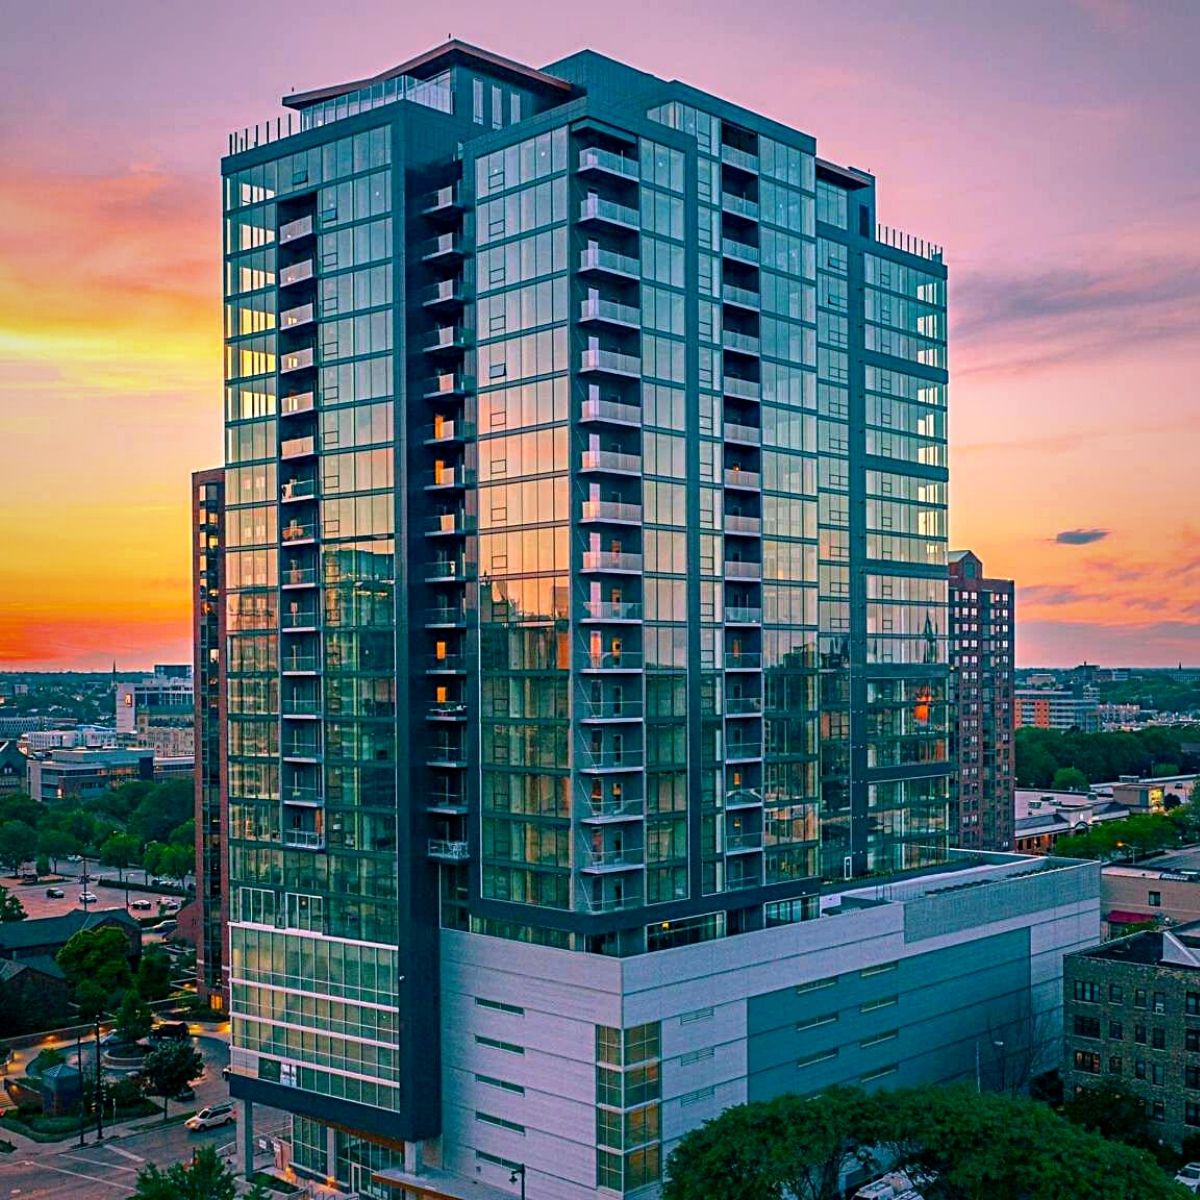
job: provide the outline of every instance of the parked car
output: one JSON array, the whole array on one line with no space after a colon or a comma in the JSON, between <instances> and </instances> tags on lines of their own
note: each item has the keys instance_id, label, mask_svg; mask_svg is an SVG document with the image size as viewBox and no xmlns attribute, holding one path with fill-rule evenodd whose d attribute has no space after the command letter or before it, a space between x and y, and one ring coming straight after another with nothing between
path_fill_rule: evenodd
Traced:
<instances>
[{"instance_id":1,"label":"parked car","mask_svg":"<svg viewBox=\"0 0 1200 1200\"><path fill-rule=\"evenodd\" d=\"M63 889L58 887L50 887L46 889L46 894L47 898L60 899L65 897L65 893Z\"/></svg>"},{"instance_id":2,"label":"parked car","mask_svg":"<svg viewBox=\"0 0 1200 1200\"><path fill-rule=\"evenodd\" d=\"M98 902L98 898L96 894L89 891L80 892L80 902L85 904Z\"/></svg>"},{"instance_id":3,"label":"parked car","mask_svg":"<svg viewBox=\"0 0 1200 1200\"><path fill-rule=\"evenodd\" d=\"M81 856L77 854L67 855L67 861L73 863L77 863L82 861Z\"/></svg>"},{"instance_id":4,"label":"parked car","mask_svg":"<svg viewBox=\"0 0 1200 1200\"><path fill-rule=\"evenodd\" d=\"M149 1041L156 1042L171 1040L186 1040L191 1036L186 1021L162 1021L154 1026L149 1035Z\"/></svg>"},{"instance_id":5,"label":"parked car","mask_svg":"<svg viewBox=\"0 0 1200 1200\"><path fill-rule=\"evenodd\" d=\"M1200 1162L1190 1162L1180 1168L1175 1177L1175 1181L1194 1193L1200 1193Z\"/></svg>"},{"instance_id":6,"label":"parked car","mask_svg":"<svg viewBox=\"0 0 1200 1200\"><path fill-rule=\"evenodd\" d=\"M153 907L150 901L145 899L135 899L130 902L130 908L134 910L143 911L149 911Z\"/></svg>"},{"instance_id":7,"label":"parked car","mask_svg":"<svg viewBox=\"0 0 1200 1200\"><path fill-rule=\"evenodd\" d=\"M221 1102L202 1109L184 1123L189 1130L198 1131L218 1127L236 1121L236 1111L232 1102Z\"/></svg>"}]
</instances>

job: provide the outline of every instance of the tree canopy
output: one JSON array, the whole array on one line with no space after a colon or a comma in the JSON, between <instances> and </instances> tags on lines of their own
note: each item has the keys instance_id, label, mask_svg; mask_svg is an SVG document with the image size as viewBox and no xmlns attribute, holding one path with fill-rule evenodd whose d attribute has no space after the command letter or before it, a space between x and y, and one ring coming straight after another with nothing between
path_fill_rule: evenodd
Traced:
<instances>
[{"instance_id":1,"label":"tree canopy","mask_svg":"<svg viewBox=\"0 0 1200 1200\"><path fill-rule=\"evenodd\" d=\"M22 903L17 895L11 893L8 888L0 884L0 922L12 922L26 919L27 914Z\"/></svg>"},{"instance_id":2,"label":"tree canopy","mask_svg":"<svg viewBox=\"0 0 1200 1200\"><path fill-rule=\"evenodd\" d=\"M203 1070L203 1060L190 1041L172 1041L163 1042L147 1054L143 1062L142 1071L152 1091L163 1098L164 1122L166 1121L170 1098L178 1093L193 1080L199 1077Z\"/></svg>"},{"instance_id":3,"label":"tree canopy","mask_svg":"<svg viewBox=\"0 0 1200 1200\"><path fill-rule=\"evenodd\" d=\"M684 1137L670 1156L662 1200L836 1200L839 1173L859 1162L870 1169L893 1165L910 1167L937 1181L924 1190L931 1200L973 1200L982 1195L1038 1200L1060 1200L1065 1196L1104 1196L1110 1200L1168 1200L1185 1195L1147 1154L1064 1120L1048 1107L1028 1099L975 1092L962 1087L923 1086L869 1094L858 1089L837 1088L813 1097L787 1096L732 1108Z\"/></svg>"},{"instance_id":4,"label":"tree canopy","mask_svg":"<svg viewBox=\"0 0 1200 1200\"><path fill-rule=\"evenodd\" d=\"M236 1177L227 1165L221 1161L213 1146L207 1145L195 1150L190 1162L172 1164L163 1171L151 1162L139 1171L136 1188L131 1200L234 1200L237 1193Z\"/></svg>"},{"instance_id":5,"label":"tree canopy","mask_svg":"<svg viewBox=\"0 0 1200 1200\"><path fill-rule=\"evenodd\" d=\"M1182 728L1156 726L1132 732L1083 733L1077 730L1062 731L1027 726L1016 730L1016 777L1018 786L1032 788L1056 788L1055 774L1066 767L1078 770L1084 778L1084 785L1115 780L1122 775L1146 776L1200 770L1200 755L1193 749L1194 739Z\"/></svg>"},{"instance_id":6,"label":"tree canopy","mask_svg":"<svg viewBox=\"0 0 1200 1200\"><path fill-rule=\"evenodd\" d=\"M129 941L122 930L112 925L81 929L70 938L56 956L56 961L72 985L77 989L85 982L92 982L110 996L129 987L132 981L129 959Z\"/></svg>"}]
</instances>

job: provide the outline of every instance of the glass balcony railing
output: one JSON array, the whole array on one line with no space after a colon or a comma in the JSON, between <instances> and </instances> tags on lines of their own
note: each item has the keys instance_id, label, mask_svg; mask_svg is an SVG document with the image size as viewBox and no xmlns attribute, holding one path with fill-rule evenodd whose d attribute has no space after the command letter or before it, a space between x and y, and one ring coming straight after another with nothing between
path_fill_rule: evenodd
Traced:
<instances>
[{"instance_id":1,"label":"glass balcony railing","mask_svg":"<svg viewBox=\"0 0 1200 1200\"><path fill-rule=\"evenodd\" d=\"M288 502L314 498L318 492L315 479L294 479L288 480L281 484L280 498L282 502Z\"/></svg>"},{"instance_id":2,"label":"glass balcony railing","mask_svg":"<svg viewBox=\"0 0 1200 1200\"><path fill-rule=\"evenodd\" d=\"M605 321L623 325L640 326L640 311L637 307L595 297L590 297L580 302L580 321Z\"/></svg>"},{"instance_id":3,"label":"glass balcony railing","mask_svg":"<svg viewBox=\"0 0 1200 1200\"><path fill-rule=\"evenodd\" d=\"M316 451L316 443L314 435L297 438L286 439L281 442L280 451L282 459L291 459L315 455Z\"/></svg>"},{"instance_id":4,"label":"glass balcony railing","mask_svg":"<svg viewBox=\"0 0 1200 1200\"><path fill-rule=\"evenodd\" d=\"M754 741L729 742L726 749L726 761L747 761L762 758L762 750L761 743Z\"/></svg>"},{"instance_id":5,"label":"glass balcony railing","mask_svg":"<svg viewBox=\"0 0 1200 1200\"><path fill-rule=\"evenodd\" d=\"M302 568L286 568L280 572L280 583L284 588L316 586L318 580L318 573L316 567L304 567Z\"/></svg>"},{"instance_id":6,"label":"glass balcony railing","mask_svg":"<svg viewBox=\"0 0 1200 1200\"><path fill-rule=\"evenodd\" d=\"M725 609L725 623L737 625L756 625L762 622L763 612L761 607L727 605Z\"/></svg>"},{"instance_id":7,"label":"glass balcony railing","mask_svg":"<svg viewBox=\"0 0 1200 1200\"><path fill-rule=\"evenodd\" d=\"M315 830L289 829L284 831L283 838L283 843L286 848L309 849L323 849L325 844L324 833Z\"/></svg>"},{"instance_id":8,"label":"glass balcony railing","mask_svg":"<svg viewBox=\"0 0 1200 1200\"><path fill-rule=\"evenodd\" d=\"M748 490L759 490L761 486L761 473L753 472L738 468L727 468L724 472L724 482L727 487Z\"/></svg>"},{"instance_id":9,"label":"glass balcony railing","mask_svg":"<svg viewBox=\"0 0 1200 1200\"><path fill-rule=\"evenodd\" d=\"M300 350L283 354L280 360L280 373L285 374L307 369L313 367L315 363L315 351L311 346Z\"/></svg>"},{"instance_id":10,"label":"glass balcony railing","mask_svg":"<svg viewBox=\"0 0 1200 1200\"><path fill-rule=\"evenodd\" d=\"M458 184L450 184L427 193L422 202L422 208L424 212L429 213L446 212L459 206Z\"/></svg>"},{"instance_id":11,"label":"glass balcony railing","mask_svg":"<svg viewBox=\"0 0 1200 1200\"><path fill-rule=\"evenodd\" d=\"M319 806L324 803L323 793L319 787L311 785L295 784L285 788L282 794L283 803L291 805L298 805L308 807Z\"/></svg>"},{"instance_id":12,"label":"glass balcony railing","mask_svg":"<svg viewBox=\"0 0 1200 1200\"><path fill-rule=\"evenodd\" d=\"M279 324L282 331L311 324L315 316L313 303L307 303L280 312Z\"/></svg>"},{"instance_id":13,"label":"glass balcony railing","mask_svg":"<svg viewBox=\"0 0 1200 1200\"><path fill-rule=\"evenodd\" d=\"M313 278L314 274L314 262L310 259L298 262L282 268L279 273L279 286L283 288L295 285Z\"/></svg>"},{"instance_id":14,"label":"glass balcony railing","mask_svg":"<svg viewBox=\"0 0 1200 1200\"><path fill-rule=\"evenodd\" d=\"M281 614L280 619L281 629L315 629L319 624L319 618L316 610L299 610L295 611L287 611Z\"/></svg>"},{"instance_id":15,"label":"glass balcony railing","mask_svg":"<svg viewBox=\"0 0 1200 1200\"><path fill-rule=\"evenodd\" d=\"M449 581L473 578L475 573L475 565L461 560L450 559L434 561L426 569L426 579L431 581L442 580Z\"/></svg>"},{"instance_id":16,"label":"glass balcony railing","mask_svg":"<svg viewBox=\"0 0 1200 1200\"><path fill-rule=\"evenodd\" d=\"M311 391L304 391L283 396L280 401L280 412L282 416L292 416L312 411L315 406L315 394Z\"/></svg>"},{"instance_id":17,"label":"glass balcony railing","mask_svg":"<svg viewBox=\"0 0 1200 1200\"><path fill-rule=\"evenodd\" d=\"M591 193L580 202L579 221L599 220L638 229L640 219L638 210L598 196Z\"/></svg>"},{"instance_id":18,"label":"glass balcony railing","mask_svg":"<svg viewBox=\"0 0 1200 1200\"><path fill-rule=\"evenodd\" d=\"M456 396L462 394L470 388L466 377L456 372L444 372L434 376L425 383L424 395L429 398L435 398L441 396Z\"/></svg>"},{"instance_id":19,"label":"glass balcony railing","mask_svg":"<svg viewBox=\"0 0 1200 1200\"><path fill-rule=\"evenodd\" d=\"M763 849L763 835L761 831L746 831L744 832L731 832L726 835L725 844L727 852L748 852Z\"/></svg>"},{"instance_id":20,"label":"glass balcony railing","mask_svg":"<svg viewBox=\"0 0 1200 1200\"><path fill-rule=\"evenodd\" d=\"M583 501L581 508L581 520L585 522L606 522L641 525L642 520L642 505L615 501Z\"/></svg>"},{"instance_id":21,"label":"glass balcony railing","mask_svg":"<svg viewBox=\"0 0 1200 1200\"><path fill-rule=\"evenodd\" d=\"M754 536L761 535L761 517L727 513L725 520L725 529L727 533Z\"/></svg>"},{"instance_id":22,"label":"glass balcony railing","mask_svg":"<svg viewBox=\"0 0 1200 1200\"><path fill-rule=\"evenodd\" d=\"M634 180L639 178L639 164L637 159L597 147L582 149L579 154L578 167L579 171L602 171Z\"/></svg>"},{"instance_id":23,"label":"glass balcony railing","mask_svg":"<svg viewBox=\"0 0 1200 1200\"><path fill-rule=\"evenodd\" d=\"M426 714L428 719L443 721L451 721L465 719L467 712L467 705L459 701L447 701L430 704Z\"/></svg>"},{"instance_id":24,"label":"glass balcony railing","mask_svg":"<svg viewBox=\"0 0 1200 1200\"><path fill-rule=\"evenodd\" d=\"M755 154L742 150L730 145L722 144L721 149L721 157L722 161L746 171L756 173L759 169L759 160Z\"/></svg>"},{"instance_id":25,"label":"glass balcony railing","mask_svg":"<svg viewBox=\"0 0 1200 1200\"><path fill-rule=\"evenodd\" d=\"M281 659L281 668L284 673L314 673L318 668L318 659L316 655L308 654L284 654Z\"/></svg>"},{"instance_id":26,"label":"glass balcony railing","mask_svg":"<svg viewBox=\"0 0 1200 1200\"><path fill-rule=\"evenodd\" d=\"M642 907L643 901L641 891L631 891L627 894L594 896L584 895L584 906L587 913L598 914L617 912L634 909Z\"/></svg>"},{"instance_id":27,"label":"glass balcony railing","mask_svg":"<svg viewBox=\"0 0 1200 1200\"><path fill-rule=\"evenodd\" d=\"M457 489L471 486L475 480L475 471L458 465L457 467L445 467L434 471L432 481L427 487L437 489Z\"/></svg>"},{"instance_id":28,"label":"glass balcony railing","mask_svg":"<svg viewBox=\"0 0 1200 1200\"><path fill-rule=\"evenodd\" d=\"M424 306L434 306L444 304L461 303L467 298L461 279L446 279L438 282L423 290L420 294L420 300Z\"/></svg>"},{"instance_id":29,"label":"glass balcony railing","mask_svg":"<svg viewBox=\"0 0 1200 1200\"><path fill-rule=\"evenodd\" d=\"M455 325L440 326L430 335L423 348L427 352L459 350L465 349L469 343L468 335L462 327Z\"/></svg>"},{"instance_id":30,"label":"glass balcony railing","mask_svg":"<svg viewBox=\"0 0 1200 1200\"><path fill-rule=\"evenodd\" d=\"M429 260L447 256L456 256L462 254L462 244L459 235L451 232L447 232L421 243L418 248L419 255L424 259Z\"/></svg>"},{"instance_id":31,"label":"glass balcony railing","mask_svg":"<svg viewBox=\"0 0 1200 1200\"><path fill-rule=\"evenodd\" d=\"M589 748L581 750L576 754L575 762L578 769L586 771L631 771L640 770L643 764L643 753L640 749L632 750L610 750L594 751Z\"/></svg>"},{"instance_id":32,"label":"glass balcony railing","mask_svg":"<svg viewBox=\"0 0 1200 1200\"><path fill-rule=\"evenodd\" d=\"M761 397L761 385L758 381L725 375L723 379L723 390L725 395L738 398L758 401Z\"/></svg>"},{"instance_id":33,"label":"glass balcony railing","mask_svg":"<svg viewBox=\"0 0 1200 1200\"><path fill-rule=\"evenodd\" d=\"M761 562L736 561L727 561L724 566L725 577L731 579L762 579L762 566Z\"/></svg>"},{"instance_id":34,"label":"glass balcony railing","mask_svg":"<svg viewBox=\"0 0 1200 1200\"><path fill-rule=\"evenodd\" d=\"M316 536L316 523L292 521L281 530L281 538L285 544L313 540Z\"/></svg>"},{"instance_id":35,"label":"glass balcony railing","mask_svg":"<svg viewBox=\"0 0 1200 1200\"><path fill-rule=\"evenodd\" d=\"M757 246L727 237L722 240L722 251L725 256L748 263L759 263L759 251Z\"/></svg>"},{"instance_id":36,"label":"glass balcony railing","mask_svg":"<svg viewBox=\"0 0 1200 1200\"><path fill-rule=\"evenodd\" d=\"M305 216L280 226L278 236L279 245L285 245L312 235L314 231L314 225L312 216Z\"/></svg>"},{"instance_id":37,"label":"glass balcony railing","mask_svg":"<svg viewBox=\"0 0 1200 1200\"><path fill-rule=\"evenodd\" d=\"M585 796L580 802L581 819L585 822L609 823L638 820L643 816L643 800L609 796L599 797Z\"/></svg>"},{"instance_id":38,"label":"glass balcony railing","mask_svg":"<svg viewBox=\"0 0 1200 1200\"><path fill-rule=\"evenodd\" d=\"M581 471L606 471L618 473L641 474L641 455L609 450L584 450L581 456Z\"/></svg>"},{"instance_id":39,"label":"glass balcony railing","mask_svg":"<svg viewBox=\"0 0 1200 1200\"><path fill-rule=\"evenodd\" d=\"M747 697L730 696L726 700L726 716L758 716L762 711L762 698L757 696Z\"/></svg>"},{"instance_id":40,"label":"glass balcony railing","mask_svg":"<svg viewBox=\"0 0 1200 1200\"><path fill-rule=\"evenodd\" d=\"M726 330L722 337L722 343L725 349L753 356L758 356L760 352L760 341L758 337L742 333Z\"/></svg>"},{"instance_id":41,"label":"glass balcony railing","mask_svg":"<svg viewBox=\"0 0 1200 1200\"><path fill-rule=\"evenodd\" d=\"M642 700L621 698L607 701L586 701L582 703L580 710L581 719L585 721L636 720L641 718L643 709Z\"/></svg>"},{"instance_id":42,"label":"glass balcony railing","mask_svg":"<svg viewBox=\"0 0 1200 1200\"><path fill-rule=\"evenodd\" d=\"M461 512L449 512L436 515L428 519L426 530L430 535L445 535L462 534L474 527L473 518L468 518L466 514Z\"/></svg>"},{"instance_id":43,"label":"glass balcony railing","mask_svg":"<svg viewBox=\"0 0 1200 1200\"><path fill-rule=\"evenodd\" d=\"M638 406L607 399L589 399L584 401L581 407L581 420L585 422L606 422L640 427L642 423L642 412Z\"/></svg>"},{"instance_id":44,"label":"glass balcony railing","mask_svg":"<svg viewBox=\"0 0 1200 1200\"><path fill-rule=\"evenodd\" d=\"M475 432L474 424L460 420L436 420L433 424L427 427L426 441L433 443L444 443L460 441L473 437Z\"/></svg>"},{"instance_id":45,"label":"glass balcony railing","mask_svg":"<svg viewBox=\"0 0 1200 1200\"><path fill-rule=\"evenodd\" d=\"M642 620L642 604L635 602L607 601L585 601L584 606L585 620L633 622Z\"/></svg>"},{"instance_id":46,"label":"glass balcony railing","mask_svg":"<svg viewBox=\"0 0 1200 1200\"><path fill-rule=\"evenodd\" d=\"M589 572L612 572L635 573L642 571L643 558L641 554L618 551L585 551L582 556L582 570Z\"/></svg>"},{"instance_id":47,"label":"glass balcony railing","mask_svg":"<svg viewBox=\"0 0 1200 1200\"><path fill-rule=\"evenodd\" d=\"M723 298L726 302L758 311L761 307L761 297L760 292L729 284L724 284L723 289Z\"/></svg>"},{"instance_id":48,"label":"glass balcony railing","mask_svg":"<svg viewBox=\"0 0 1200 1200\"><path fill-rule=\"evenodd\" d=\"M725 670L757 670L761 668L761 654L757 652L727 652L724 657Z\"/></svg>"},{"instance_id":49,"label":"glass balcony railing","mask_svg":"<svg viewBox=\"0 0 1200 1200\"><path fill-rule=\"evenodd\" d=\"M756 427L728 421L724 423L723 429L725 440L750 445L759 445L761 441L761 430Z\"/></svg>"},{"instance_id":50,"label":"glass balcony railing","mask_svg":"<svg viewBox=\"0 0 1200 1200\"><path fill-rule=\"evenodd\" d=\"M291 696L284 698L282 706L284 717L310 717L320 714L320 703L316 698Z\"/></svg>"},{"instance_id":51,"label":"glass balcony railing","mask_svg":"<svg viewBox=\"0 0 1200 1200\"><path fill-rule=\"evenodd\" d=\"M620 849L616 848L596 850L589 847L584 850L581 866L584 871L623 871L637 869L645 865L641 849Z\"/></svg>"},{"instance_id":52,"label":"glass balcony railing","mask_svg":"<svg viewBox=\"0 0 1200 1200\"><path fill-rule=\"evenodd\" d=\"M584 271L591 270L609 272L634 277L638 276L640 270L639 259L595 246L589 246L581 251L579 270Z\"/></svg>"},{"instance_id":53,"label":"glass balcony railing","mask_svg":"<svg viewBox=\"0 0 1200 1200\"><path fill-rule=\"evenodd\" d=\"M433 860L454 863L465 862L470 858L468 842L439 839L429 839L428 844L428 857Z\"/></svg>"},{"instance_id":54,"label":"glass balcony railing","mask_svg":"<svg viewBox=\"0 0 1200 1200\"><path fill-rule=\"evenodd\" d=\"M759 207L757 203L749 198L726 192L722 196L722 208L727 212L753 220L757 220L759 215Z\"/></svg>"},{"instance_id":55,"label":"glass balcony railing","mask_svg":"<svg viewBox=\"0 0 1200 1200\"><path fill-rule=\"evenodd\" d=\"M425 664L427 672L460 673L466 670L466 659L464 655L458 654L429 655Z\"/></svg>"},{"instance_id":56,"label":"glass balcony railing","mask_svg":"<svg viewBox=\"0 0 1200 1200\"><path fill-rule=\"evenodd\" d=\"M635 652L623 652L595 653L584 652L580 664L583 671L633 671L640 670L642 666L642 654Z\"/></svg>"}]
</instances>

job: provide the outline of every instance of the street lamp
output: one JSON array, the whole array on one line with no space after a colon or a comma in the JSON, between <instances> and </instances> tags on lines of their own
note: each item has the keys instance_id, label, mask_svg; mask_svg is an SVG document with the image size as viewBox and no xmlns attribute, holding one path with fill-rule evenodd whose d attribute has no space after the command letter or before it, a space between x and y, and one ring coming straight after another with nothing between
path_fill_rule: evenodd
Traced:
<instances>
[{"instance_id":1,"label":"street lamp","mask_svg":"<svg viewBox=\"0 0 1200 1200\"><path fill-rule=\"evenodd\" d=\"M520 1194L521 1200L526 1200L526 1167L523 1163L512 1167L509 1183L516 1183L519 1176L520 1182Z\"/></svg>"},{"instance_id":2,"label":"street lamp","mask_svg":"<svg viewBox=\"0 0 1200 1200\"><path fill-rule=\"evenodd\" d=\"M96 1107L97 1129L97 1142L103 1140L102 1094L101 1051L100 1038L100 1013L96 1012L94 1025L95 1031L96 1081Z\"/></svg>"}]
</instances>

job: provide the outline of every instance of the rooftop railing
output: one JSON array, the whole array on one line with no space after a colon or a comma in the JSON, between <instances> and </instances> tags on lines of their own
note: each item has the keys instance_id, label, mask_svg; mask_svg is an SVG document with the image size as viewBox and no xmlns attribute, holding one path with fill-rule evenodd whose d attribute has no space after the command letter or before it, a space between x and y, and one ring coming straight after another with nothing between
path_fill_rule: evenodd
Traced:
<instances>
[{"instance_id":1,"label":"rooftop railing","mask_svg":"<svg viewBox=\"0 0 1200 1200\"><path fill-rule=\"evenodd\" d=\"M884 245L939 263L943 262L943 247L915 236L882 224L877 224L875 240Z\"/></svg>"}]
</instances>

